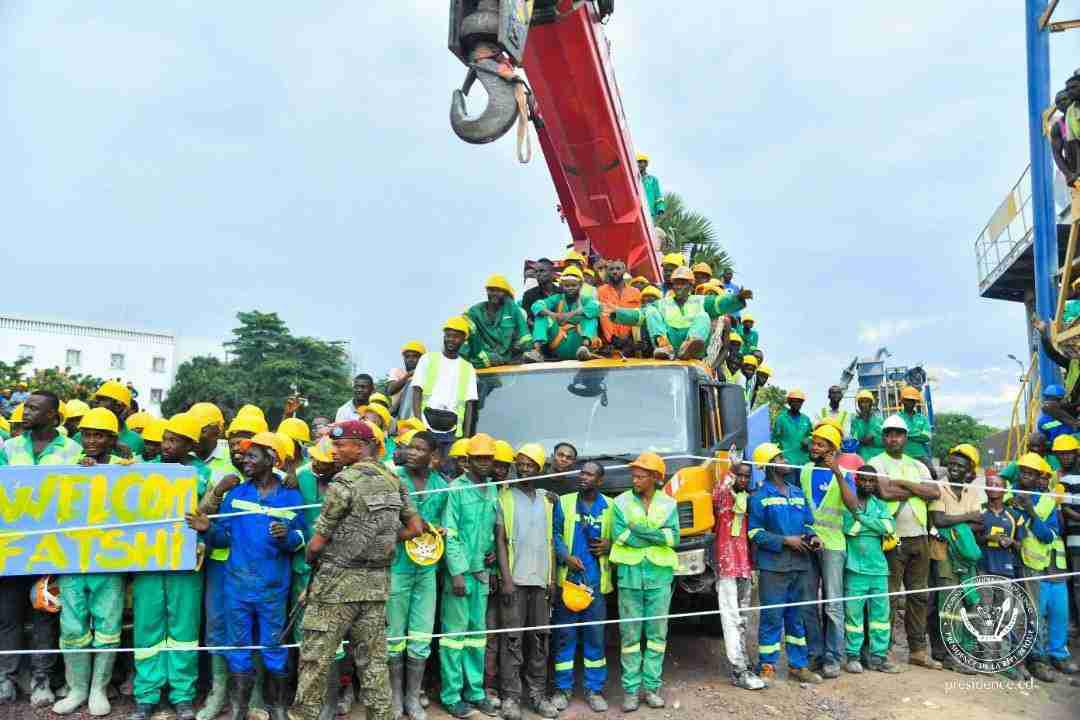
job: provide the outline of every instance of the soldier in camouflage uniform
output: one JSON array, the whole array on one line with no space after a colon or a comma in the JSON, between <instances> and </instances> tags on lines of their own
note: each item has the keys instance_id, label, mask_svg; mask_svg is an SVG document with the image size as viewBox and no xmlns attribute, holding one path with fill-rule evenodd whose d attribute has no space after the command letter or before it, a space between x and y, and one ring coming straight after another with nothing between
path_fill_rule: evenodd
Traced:
<instances>
[{"instance_id":1,"label":"soldier in camouflage uniform","mask_svg":"<svg viewBox=\"0 0 1080 720\"><path fill-rule=\"evenodd\" d=\"M308 564L319 563L308 590L301 643L298 688L289 720L317 720L325 694L328 672L343 637L349 637L355 661L361 696L371 720L392 720L391 695L386 657L385 605L389 592L389 569L397 542L423 533L424 525L398 479L378 462L377 442L370 426L354 419L334 425L330 433L335 460L345 467L330 483L307 550Z\"/></svg>"}]
</instances>

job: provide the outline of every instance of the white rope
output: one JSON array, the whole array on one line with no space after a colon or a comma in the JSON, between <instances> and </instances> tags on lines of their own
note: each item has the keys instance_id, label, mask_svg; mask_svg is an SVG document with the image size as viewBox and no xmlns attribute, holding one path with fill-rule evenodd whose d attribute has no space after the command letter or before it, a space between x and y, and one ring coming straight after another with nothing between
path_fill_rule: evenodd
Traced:
<instances>
[{"instance_id":1,"label":"white rope","mask_svg":"<svg viewBox=\"0 0 1080 720\"><path fill-rule=\"evenodd\" d=\"M1057 580L1080 575L1080 570L1021 578L990 580L975 585L971 582L944 586L847 596L837 598L808 600L752 606L738 609L739 614L791 607L843 603L848 601L958 590L1048 580ZM632 618L614 618L602 620L468 631L393 637L385 638L389 643L405 640L427 640L447 637L478 636L519 632L528 632L636 622L692 618L720 614L729 611L717 609L678 613L671 613ZM298 643L278 645L171 647L155 648L160 652L172 652L261 650L299 647ZM0 655L21 655L116 652L135 652L148 648L82 648L78 649L14 650L0 651ZM489 596L490 603L497 596Z\"/></svg>"}]
</instances>

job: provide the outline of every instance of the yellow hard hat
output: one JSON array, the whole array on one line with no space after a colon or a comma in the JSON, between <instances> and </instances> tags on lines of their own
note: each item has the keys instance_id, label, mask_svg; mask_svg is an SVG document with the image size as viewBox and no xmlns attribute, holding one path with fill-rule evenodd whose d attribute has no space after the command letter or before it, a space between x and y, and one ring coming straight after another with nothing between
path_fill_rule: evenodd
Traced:
<instances>
[{"instance_id":1,"label":"yellow hard hat","mask_svg":"<svg viewBox=\"0 0 1080 720\"><path fill-rule=\"evenodd\" d=\"M806 401L806 397L805 393L800 389L793 389L788 391L787 396L786 396L788 400L795 399Z\"/></svg>"},{"instance_id":2,"label":"yellow hard hat","mask_svg":"<svg viewBox=\"0 0 1080 720\"><path fill-rule=\"evenodd\" d=\"M702 283L695 288L695 294L701 295L710 294L718 295L721 293L720 289L713 285Z\"/></svg>"},{"instance_id":3,"label":"yellow hard hat","mask_svg":"<svg viewBox=\"0 0 1080 720\"><path fill-rule=\"evenodd\" d=\"M406 431L398 435L395 440L398 447L403 447L408 445L419 431L412 429L407 429Z\"/></svg>"},{"instance_id":4,"label":"yellow hard hat","mask_svg":"<svg viewBox=\"0 0 1080 720\"><path fill-rule=\"evenodd\" d=\"M581 612L590 606L593 601L593 592L590 586L565 580L562 589L562 598L565 608L571 612Z\"/></svg>"},{"instance_id":5,"label":"yellow hard hat","mask_svg":"<svg viewBox=\"0 0 1080 720\"><path fill-rule=\"evenodd\" d=\"M749 313L743 312L740 317L740 321L745 324L746 322L752 323L756 322L752 315Z\"/></svg>"},{"instance_id":6,"label":"yellow hard hat","mask_svg":"<svg viewBox=\"0 0 1080 720\"><path fill-rule=\"evenodd\" d=\"M644 284L647 286L649 285L648 279L642 276L634 276L630 281L630 285L635 285L639 283Z\"/></svg>"},{"instance_id":7,"label":"yellow hard hat","mask_svg":"<svg viewBox=\"0 0 1080 720\"><path fill-rule=\"evenodd\" d=\"M695 280L694 278L693 271L684 266L679 266L671 274L670 281L680 280L688 281L693 284Z\"/></svg>"},{"instance_id":8,"label":"yellow hard hat","mask_svg":"<svg viewBox=\"0 0 1080 720\"><path fill-rule=\"evenodd\" d=\"M776 443L767 442L757 446L753 452L752 457L753 464L763 465L771 462L782 453L781 449Z\"/></svg>"},{"instance_id":9,"label":"yellow hard hat","mask_svg":"<svg viewBox=\"0 0 1080 720\"><path fill-rule=\"evenodd\" d=\"M836 429L842 435L843 431L843 427L840 421L837 417L830 416L818 420L814 425L813 428L815 430L820 427L825 426L830 426Z\"/></svg>"},{"instance_id":10,"label":"yellow hard hat","mask_svg":"<svg viewBox=\"0 0 1080 720\"><path fill-rule=\"evenodd\" d=\"M143 429L151 416L146 411L139 411L127 417L124 423L128 429L139 432ZM66 416L71 419L70 411L71 407L71 401L68 405L69 414Z\"/></svg>"},{"instance_id":11,"label":"yellow hard hat","mask_svg":"<svg viewBox=\"0 0 1080 720\"><path fill-rule=\"evenodd\" d=\"M1052 451L1057 452L1067 452L1080 450L1080 443L1074 435L1063 434L1055 438L1052 445Z\"/></svg>"},{"instance_id":12,"label":"yellow hard hat","mask_svg":"<svg viewBox=\"0 0 1080 720\"><path fill-rule=\"evenodd\" d=\"M647 154L638 152L635 159L639 162L643 161L645 162L649 162L649 157Z\"/></svg>"},{"instance_id":13,"label":"yellow hard hat","mask_svg":"<svg viewBox=\"0 0 1080 720\"><path fill-rule=\"evenodd\" d=\"M743 338L738 334L734 332L730 332L728 336L729 342L735 342L741 345L743 342Z\"/></svg>"},{"instance_id":14,"label":"yellow hard hat","mask_svg":"<svg viewBox=\"0 0 1080 720\"><path fill-rule=\"evenodd\" d=\"M408 418L397 421L397 428L400 433L409 430L414 430L421 431L426 429L425 423L417 418Z\"/></svg>"},{"instance_id":15,"label":"yellow hard hat","mask_svg":"<svg viewBox=\"0 0 1080 720\"><path fill-rule=\"evenodd\" d=\"M285 458L286 444L278 433L270 432L258 433L251 438L243 441L240 446L245 453L253 445L262 447L270 450L274 453L275 465L281 466ZM291 445L291 440L287 445Z\"/></svg>"},{"instance_id":16,"label":"yellow hard hat","mask_svg":"<svg viewBox=\"0 0 1080 720\"><path fill-rule=\"evenodd\" d=\"M433 566L443 557L445 547L442 535L438 532L426 531L420 535L405 541L405 551L409 558L419 566Z\"/></svg>"},{"instance_id":17,"label":"yellow hard hat","mask_svg":"<svg viewBox=\"0 0 1080 720\"><path fill-rule=\"evenodd\" d=\"M757 374L766 376L771 377L773 373L771 367L766 364L761 364L757 370Z\"/></svg>"},{"instance_id":18,"label":"yellow hard hat","mask_svg":"<svg viewBox=\"0 0 1080 720\"><path fill-rule=\"evenodd\" d=\"M901 391L901 400L909 400L922 401L922 396L919 390L911 386L904 386Z\"/></svg>"},{"instance_id":19,"label":"yellow hard hat","mask_svg":"<svg viewBox=\"0 0 1080 720\"><path fill-rule=\"evenodd\" d=\"M216 425L220 430L224 430L224 418L222 412L215 404L208 402L199 402L192 405L188 412L194 416L201 419L204 428L209 425Z\"/></svg>"},{"instance_id":20,"label":"yellow hard hat","mask_svg":"<svg viewBox=\"0 0 1080 720\"><path fill-rule=\"evenodd\" d=\"M546 452L543 446L538 443L528 443L523 445L518 450L516 454L523 455L536 463L538 467L543 468L546 461Z\"/></svg>"},{"instance_id":21,"label":"yellow hard hat","mask_svg":"<svg viewBox=\"0 0 1080 720\"><path fill-rule=\"evenodd\" d=\"M265 420L265 415L262 409L255 405L251 404L245 404L236 412L236 417L247 416L253 416Z\"/></svg>"},{"instance_id":22,"label":"yellow hard hat","mask_svg":"<svg viewBox=\"0 0 1080 720\"><path fill-rule=\"evenodd\" d=\"M24 403L18 403L12 411L10 415L10 422L15 423L22 423L23 421Z\"/></svg>"},{"instance_id":23,"label":"yellow hard hat","mask_svg":"<svg viewBox=\"0 0 1080 720\"><path fill-rule=\"evenodd\" d=\"M574 277L579 280L583 280L584 276L582 272L578 267L574 266L570 266L561 272L562 277Z\"/></svg>"},{"instance_id":24,"label":"yellow hard hat","mask_svg":"<svg viewBox=\"0 0 1080 720\"><path fill-rule=\"evenodd\" d=\"M384 430L374 423L367 420L361 421L371 429L376 442L380 449L380 454L385 453L386 434Z\"/></svg>"},{"instance_id":25,"label":"yellow hard hat","mask_svg":"<svg viewBox=\"0 0 1080 720\"><path fill-rule=\"evenodd\" d=\"M663 256L662 261L662 265L672 265L678 267L683 266L685 262L684 256L680 253L668 253Z\"/></svg>"},{"instance_id":26,"label":"yellow hard hat","mask_svg":"<svg viewBox=\"0 0 1080 720\"><path fill-rule=\"evenodd\" d=\"M426 346L420 341L413 340L406 343L402 346L401 351L402 353L409 352L414 352L422 355L427 353Z\"/></svg>"},{"instance_id":27,"label":"yellow hard hat","mask_svg":"<svg viewBox=\"0 0 1080 720\"><path fill-rule=\"evenodd\" d=\"M58 410L59 420L61 424L65 422L67 418L66 411L66 404L62 399L58 403Z\"/></svg>"},{"instance_id":28,"label":"yellow hard hat","mask_svg":"<svg viewBox=\"0 0 1080 720\"><path fill-rule=\"evenodd\" d=\"M284 432L278 431L273 434L278 438L279 448L279 454L284 458L290 460L295 457L296 451L293 438Z\"/></svg>"},{"instance_id":29,"label":"yellow hard hat","mask_svg":"<svg viewBox=\"0 0 1080 720\"><path fill-rule=\"evenodd\" d=\"M494 443L495 452L494 453L494 458L496 462L512 463L516 457L512 447L509 443L502 440L496 440Z\"/></svg>"},{"instance_id":30,"label":"yellow hard hat","mask_svg":"<svg viewBox=\"0 0 1080 720\"><path fill-rule=\"evenodd\" d=\"M375 392L369 397L369 404L377 404L387 408L390 406L390 398L383 393Z\"/></svg>"},{"instance_id":31,"label":"yellow hard hat","mask_svg":"<svg viewBox=\"0 0 1080 720\"><path fill-rule=\"evenodd\" d=\"M203 426L201 419L189 413L179 413L174 415L168 420L164 430L189 439L194 442L198 442L200 438Z\"/></svg>"},{"instance_id":32,"label":"yellow hard hat","mask_svg":"<svg viewBox=\"0 0 1080 720\"><path fill-rule=\"evenodd\" d=\"M163 439L163 433L167 426L167 422L161 418L151 417L144 428L142 434L143 442L152 442L161 443Z\"/></svg>"},{"instance_id":33,"label":"yellow hard hat","mask_svg":"<svg viewBox=\"0 0 1080 720\"><path fill-rule=\"evenodd\" d=\"M584 274L585 275L591 278L595 279L596 277L596 272L590 268L585 268L583 272Z\"/></svg>"},{"instance_id":34,"label":"yellow hard hat","mask_svg":"<svg viewBox=\"0 0 1080 720\"><path fill-rule=\"evenodd\" d=\"M1017 463L1020 468L1026 468L1034 470L1042 474L1051 474L1053 471L1051 467L1042 456L1033 452L1028 452L1019 458Z\"/></svg>"},{"instance_id":35,"label":"yellow hard hat","mask_svg":"<svg viewBox=\"0 0 1080 720\"><path fill-rule=\"evenodd\" d=\"M659 288L651 285L641 290L641 295L643 299L647 297L652 297L658 300L662 298L662 294Z\"/></svg>"},{"instance_id":36,"label":"yellow hard hat","mask_svg":"<svg viewBox=\"0 0 1080 720\"><path fill-rule=\"evenodd\" d=\"M755 368L759 367L759 362L758 358L754 355L750 354L742 355L742 364L746 365L750 365Z\"/></svg>"},{"instance_id":37,"label":"yellow hard hat","mask_svg":"<svg viewBox=\"0 0 1080 720\"><path fill-rule=\"evenodd\" d=\"M319 442L315 443L308 448L308 455L313 461L325 463L332 463L333 459L332 442L327 438L323 438Z\"/></svg>"},{"instance_id":38,"label":"yellow hard hat","mask_svg":"<svg viewBox=\"0 0 1080 720\"><path fill-rule=\"evenodd\" d=\"M812 432L812 437L824 439L832 445L834 450L839 449L842 443L842 436L840 431L833 425L829 423L823 423Z\"/></svg>"},{"instance_id":39,"label":"yellow hard hat","mask_svg":"<svg viewBox=\"0 0 1080 720\"><path fill-rule=\"evenodd\" d=\"M469 450L470 441L464 438L455 441L451 446L448 455L450 457L467 457L469 454L468 450Z\"/></svg>"},{"instance_id":40,"label":"yellow hard hat","mask_svg":"<svg viewBox=\"0 0 1080 720\"><path fill-rule=\"evenodd\" d=\"M0 416L0 428L5 432L10 432L10 424L8 420L1 415Z\"/></svg>"},{"instance_id":41,"label":"yellow hard hat","mask_svg":"<svg viewBox=\"0 0 1080 720\"><path fill-rule=\"evenodd\" d=\"M692 273L701 273L706 274L712 277L713 273L712 269L707 263L703 262L699 262L692 266Z\"/></svg>"},{"instance_id":42,"label":"yellow hard hat","mask_svg":"<svg viewBox=\"0 0 1080 720\"><path fill-rule=\"evenodd\" d=\"M380 419L382 423L382 428L384 431L390 427L392 417L389 411L385 406L378 404L371 404L360 407L359 411L361 415L369 412L377 415Z\"/></svg>"},{"instance_id":43,"label":"yellow hard hat","mask_svg":"<svg viewBox=\"0 0 1080 720\"><path fill-rule=\"evenodd\" d=\"M73 399L66 402L66 412L65 417L70 420L71 419L84 416L90 409L89 405L84 401L77 399Z\"/></svg>"},{"instance_id":44,"label":"yellow hard hat","mask_svg":"<svg viewBox=\"0 0 1080 720\"><path fill-rule=\"evenodd\" d=\"M857 402L864 399L869 400L873 402L875 398L874 394L868 390L860 390L855 397Z\"/></svg>"},{"instance_id":45,"label":"yellow hard hat","mask_svg":"<svg viewBox=\"0 0 1080 720\"><path fill-rule=\"evenodd\" d=\"M962 443L952 447L949 451L949 455L957 454L967 458L972 464L973 469L980 467L980 458L979 451L972 444L966 443ZM1072 441L1073 449L1080 448L1080 444L1071 436L1061 436L1055 440L1055 447L1057 444L1057 440L1067 438Z\"/></svg>"},{"instance_id":46,"label":"yellow hard hat","mask_svg":"<svg viewBox=\"0 0 1080 720\"><path fill-rule=\"evenodd\" d=\"M570 250L566 255L563 262L580 262L584 264L587 263L587 258L581 253L574 250Z\"/></svg>"},{"instance_id":47,"label":"yellow hard hat","mask_svg":"<svg viewBox=\"0 0 1080 720\"><path fill-rule=\"evenodd\" d=\"M119 402L125 406L130 407L132 397L130 389L126 386L119 382L114 380L105 381L95 392L95 397L104 397L113 399Z\"/></svg>"},{"instance_id":48,"label":"yellow hard hat","mask_svg":"<svg viewBox=\"0 0 1080 720\"><path fill-rule=\"evenodd\" d=\"M98 407L92 409L84 415L79 425L80 431L90 429L108 432L115 434L119 434L119 422L115 414L103 407Z\"/></svg>"},{"instance_id":49,"label":"yellow hard hat","mask_svg":"<svg viewBox=\"0 0 1080 720\"><path fill-rule=\"evenodd\" d=\"M492 274L487 280L485 284L485 289L496 289L504 292L510 295L510 297L514 297L514 289L503 275L497 274Z\"/></svg>"},{"instance_id":50,"label":"yellow hard hat","mask_svg":"<svg viewBox=\"0 0 1080 720\"><path fill-rule=\"evenodd\" d=\"M478 433L468 441L467 453L469 457L476 456L489 456L494 457L496 452L495 441L491 436L484 433Z\"/></svg>"},{"instance_id":51,"label":"yellow hard hat","mask_svg":"<svg viewBox=\"0 0 1080 720\"><path fill-rule=\"evenodd\" d=\"M470 333L470 327L469 322L464 316L456 316L447 320L443 328L445 330L452 330L464 333L467 337Z\"/></svg>"},{"instance_id":52,"label":"yellow hard hat","mask_svg":"<svg viewBox=\"0 0 1080 720\"><path fill-rule=\"evenodd\" d=\"M253 434L263 433L268 431L268 425L266 421L263 417L252 412L244 414L238 413L230 424L226 433L226 437L228 438L239 432L249 432Z\"/></svg>"},{"instance_id":53,"label":"yellow hard hat","mask_svg":"<svg viewBox=\"0 0 1080 720\"><path fill-rule=\"evenodd\" d=\"M311 440L311 432L309 426L301 418L290 417L282 420L278 427L277 432L284 434L296 441L303 443L309 443Z\"/></svg>"},{"instance_id":54,"label":"yellow hard hat","mask_svg":"<svg viewBox=\"0 0 1080 720\"><path fill-rule=\"evenodd\" d=\"M629 464L629 467L642 469L658 473L663 477L666 473L666 466L664 461L657 453L645 452L640 454L636 460Z\"/></svg>"}]
</instances>

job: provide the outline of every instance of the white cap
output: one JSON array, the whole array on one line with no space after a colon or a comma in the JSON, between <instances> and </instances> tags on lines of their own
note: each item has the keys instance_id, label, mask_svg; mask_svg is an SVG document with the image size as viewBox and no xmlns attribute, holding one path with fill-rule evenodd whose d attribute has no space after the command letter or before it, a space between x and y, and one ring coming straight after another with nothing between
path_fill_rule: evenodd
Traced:
<instances>
[{"instance_id":1,"label":"white cap","mask_svg":"<svg viewBox=\"0 0 1080 720\"><path fill-rule=\"evenodd\" d=\"M908 428L904 419L897 414L893 414L886 419L883 424L882 427L883 432L890 429L897 430L901 430L906 433L908 432Z\"/></svg>"}]
</instances>

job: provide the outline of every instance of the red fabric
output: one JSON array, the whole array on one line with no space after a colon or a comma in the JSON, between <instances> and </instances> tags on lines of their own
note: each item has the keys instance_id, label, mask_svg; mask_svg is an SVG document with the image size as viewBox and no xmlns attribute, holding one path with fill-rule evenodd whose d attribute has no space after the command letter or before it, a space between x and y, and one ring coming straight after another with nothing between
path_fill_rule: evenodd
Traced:
<instances>
[{"instance_id":1,"label":"red fabric","mask_svg":"<svg viewBox=\"0 0 1080 720\"><path fill-rule=\"evenodd\" d=\"M715 533L716 537L714 550L716 561L716 572L721 576L743 578L750 578L752 567L747 536L749 516L748 511L741 516L741 527L738 535L732 536L731 531L732 521L735 515L733 511L735 498L731 488L719 482L713 492L714 514L716 518Z\"/></svg>"},{"instance_id":2,"label":"red fabric","mask_svg":"<svg viewBox=\"0 0 1080 720\"><path fill-rule=\"evenodd\" d=\"M640 291L624 283L621 293L608 283L599 287L597 291L598 302L602 305L608 305L619 308L639 308L641 304L641 295ZM614 323L606 314L601 313L600 319L601 336L605 341L609 341L614 337L627 337L631 335L632 327Z\"/></svg>"}]
</instances>

